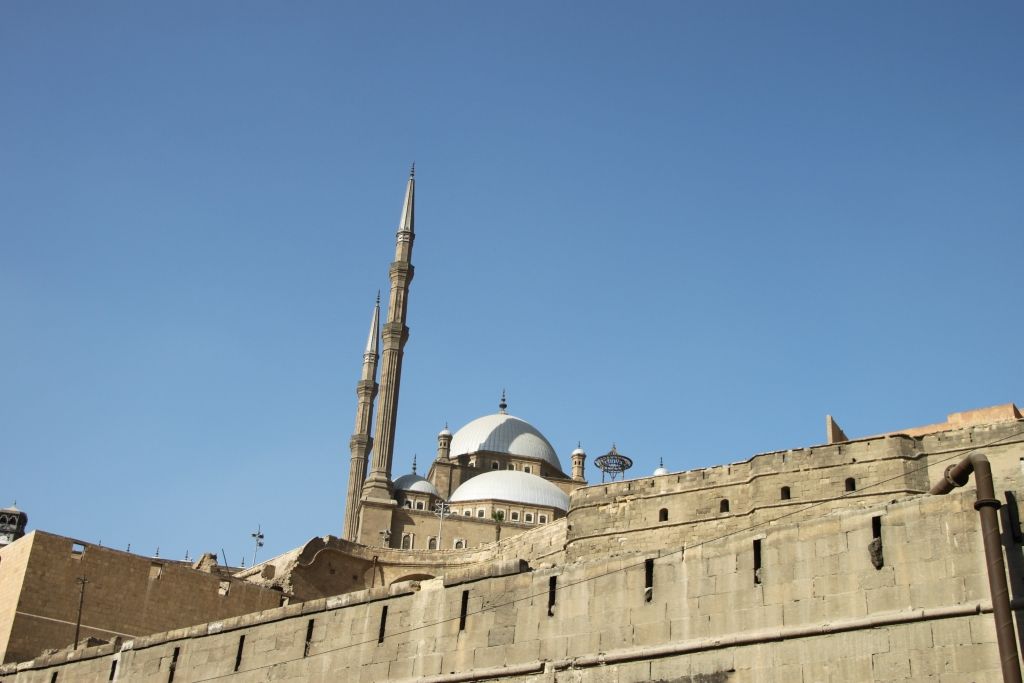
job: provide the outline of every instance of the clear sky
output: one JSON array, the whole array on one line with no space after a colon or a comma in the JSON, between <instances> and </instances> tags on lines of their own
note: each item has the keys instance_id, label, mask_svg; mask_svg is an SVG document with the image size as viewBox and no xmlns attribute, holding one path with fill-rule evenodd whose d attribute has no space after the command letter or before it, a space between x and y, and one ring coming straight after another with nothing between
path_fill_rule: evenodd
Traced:
<instances>
[{"instance_id":1,"label":"clear sky","mask_svg":"<svg viewBox=\"0 0 1024 683\"><path fill-rule=\"evenodd\" d=\"M822 443L827 412L854 437L940 421L949 412L1024 399L1021 307L1024 234L1024 4L929 2L366 3L312 2L4 2L0 8L0 506L16 500L35 528L172 558L225 549L233 564L252 551L249 534L260 523L268 536L262 558L341 529L356 383L375 292L385 288L408 165L417 161L417 235L394 475L433 458L437 431L494 411L504 386L512 412L539 427L563 458L581 441L592 459L616 443L644 476L658 464L679 470L746 459L754 453Z\"/></svg>"}]
</instances>

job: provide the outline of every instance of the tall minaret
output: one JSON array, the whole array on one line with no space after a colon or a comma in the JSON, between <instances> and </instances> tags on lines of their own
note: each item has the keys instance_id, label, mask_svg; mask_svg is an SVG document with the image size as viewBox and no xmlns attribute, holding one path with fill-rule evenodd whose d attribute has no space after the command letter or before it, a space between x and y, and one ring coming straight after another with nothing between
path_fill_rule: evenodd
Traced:
<instances>
[{"instance_id":1,"label":"tall minaret","mask_svg":"<svg viewBox=\"0 0 1024 683\"><path fill-rule=\"evenodd\" d=\"M376 376L379 347L379 337L380 295L378 291L367 342L363 357L362 373L356 389L358 403L354 430L349 443L351 454L343 533L343 539L355 541L358 529L358 507L367 468L367 458L372 449L373 441L371 435L374 401L378 391Z\"/></svg>"},{"instance_id":2,"label":"tall minaret","mask_svg":"<svg viewBox=\"0 0 1024 683\"><path fill-rule=\"evenodd\" d=\"M363 500L372 499L380 502L392 500L391 474L403 352L409 333L406 321L409 287L414 274L411 258L414 239L415 165L411 169L396 238L395 258L389 269L390 286L387 320L382 329L383 345L380 386L380 398L378 419L374 441L372 469L363 489ZM377 534L378 530L364 529L360 535Z\"/></svg>"}]
</instances>

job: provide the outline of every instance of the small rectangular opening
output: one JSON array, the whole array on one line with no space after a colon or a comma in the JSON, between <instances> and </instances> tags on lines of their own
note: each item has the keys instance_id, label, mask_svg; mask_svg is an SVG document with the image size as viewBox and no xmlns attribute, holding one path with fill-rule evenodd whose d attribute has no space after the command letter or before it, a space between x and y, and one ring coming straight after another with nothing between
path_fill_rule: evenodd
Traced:
<instances>
[{"instance_id":1,"label":"small rectangular opening","mask_svg":"<svg viewBox=\"0 0 1024 683\"><path fill-rule=\"evenodd\" d=\"M169 669L168 679L168 683L173 683L178 659L180 652L180 647L175 647L172 654L172 657Z\"/></svg>"},{"instance_id":2,"label":"small rectangular opening","mask_svg":"<svg viewBox=\"0 0 1024 683\"><path fill-rule=\"evenodd\" d=\"M872 516L872 539L881 539L881 516Z\"/></svg>"},{"instance_id":3,"label":"small rectangular opening","mask_svg":"<svg viewBox=\"0 0 1024 683\"><path fill-rule=\"evenodd\" d=\"M150 567L149 574L149 579L154 580L159 579L162 573L162 564L156 562L152 562Z\"/></svg>"},{"instance_id":4,"label":"small rectangular opening","mask_svg":"<svg viewBox=\"0 0 1024 683\"><path fill-rule=\"evenodd\" d=\"M753 563L754 573L753 571L754 584L761 584L762 554L762 542L760 538L753 541Z\"/></svg>"},{"instance_id":5,"label":"small rectangular opening","mask_svg":"<svg viewBox=\"0 0 1024 683\"><path fill-rule=\"evenodd\" d=\"M50 680L50 683L56 683L58 678L58 670L57 672L56 670L52 672Z\"/></svg>"},{"instance_id":6,"label":"small rectangular opening","mask_svg":"<svg viewBox=\"0 0 1024 683\"><path fill-rule=\"evenodd\" d=\"M73 556L80 556L84 553L85 549L85 545L81 543L76 542L72 542L71 548L71 552Z\"/></svg>"},{"instance_id":7,"label":"small rectangular opening","mask_svg":"<svg viewBox=\"0 0 1024 683\"><path fill-rule=\"evenodd\" d=\"M307 657L309 654L312 639L314 628L314 619L309 619L307 624L306 635L304 645L303 657Z\"/></svg>"},{"instance_id":8,"label":"small rectangular opening","mask_svg":"<svg viewBox=\"0 0 1024 683\"><path fill-rule=\"evenodd\" d=\"M234 671L239 671L242 660L245 639L245 635L241 635L239 638L235 661L234 666Z\"/></svg>"},{"instance_id":9,"label":"small rectangular opening","mask_svg":"<svg viewBox=\"0 0 1024 683\"><path fill-rule=\"evenodd\" d=\"M460 612L459 631L465 630L467 617L469 593L469 591L467 590L462 591Z\"/></svg>"},{"instance_id":10,"label":"small rectangular opening","mask_svg":"<svg viewBox=\"0 0 1024 683\"><path fill-rule=\"evenodd\" d=\"M549 577L548 596L548 606L547 613L548 617L553 616L553 608L556 602L557 578L556 576Z\"/></svg>"},{"instance_id":11,"label":"small rectangular opening","mask_svg":"<svg viewBox=\"0 0 1024 683\"><path fill-rule=\"evenodd\" d=\"M118 660L114 659L116 660L112 660L110 669L108 677L108 681L113 681L115 678L117 667Z\"/></svg>"},{"instance_id":12,"label":"small rectangular opening","mask_svg":"<svg viewBox=\"0 0 1024 683\"><path fill-rule=\"evenodd\" d=\"M388 609L387 605L383 605L381 612L380 621L378 637L378 644L383 643L385 637L385 633Z\"/></svg>"},{"instance_id":13,"label":"small rectangular opening","mask_svg":"<svg viewBox=\"0 0 1024 683\"><path fill-rule=\"evenodd\" d=\"M644 596L645 602L651 602L653 598L654 566L654 559L646 559L644 564L645 572L645 587Z\"/></svg>"},{"instance_id":14,"label":"small rectangular opening","mask_svg":"<svg viewBox=\"0 0 1024 683\"><path fill-rule=\"evenodd\" d=\"M218 595L221 596L227 596L230 591L230 581L224 580L219 582Z\"/></svg>"}]
</instances>

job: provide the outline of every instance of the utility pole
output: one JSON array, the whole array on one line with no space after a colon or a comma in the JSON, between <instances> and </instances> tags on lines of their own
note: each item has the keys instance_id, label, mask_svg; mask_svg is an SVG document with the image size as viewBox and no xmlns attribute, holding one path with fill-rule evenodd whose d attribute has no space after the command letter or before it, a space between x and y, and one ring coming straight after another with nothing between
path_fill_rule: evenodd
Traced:
<instances>
[{"instance_id":1,"label":"utility pole","mask_svg":"<svg viewBox=\"0 0 1024 683\"><path fill-rule=\"evenodd\" d=\"M261 525L258 524L258 527L256 532L251 533L251 535L255 540L255 546L252 566L256 566L256 560L257 554L259 550L264 544L263 540L265 535L261 531ZM244 559L243 561L243 567L244 565Z\"/></svg>"},{"instance_id":2,"label":"utility pole","mask_svg":"<svg viewBox=\"0 0 1024 683\"><path fill-rule=\"evenodd\" d=\"M443 521L445 517L450 515L450 505L444 501L440 501L435 504L434 514L439 517L439 530L437 540L437 549L442 550L442 537Z\"/></svg>"},{"instance_id":3,"label":"utility pole","mask_svg":"<svg viewBox=\"0 0 1024 683\"><path fill-rule=\"evenodd\" d=\"M76 583L80 585L80 598L77 615L75 628L74 649L77 649L80 635L81 620L83 607L84 603L85 585L89 582L85 576L76 577Z\"/></svg>"}]
</instances>

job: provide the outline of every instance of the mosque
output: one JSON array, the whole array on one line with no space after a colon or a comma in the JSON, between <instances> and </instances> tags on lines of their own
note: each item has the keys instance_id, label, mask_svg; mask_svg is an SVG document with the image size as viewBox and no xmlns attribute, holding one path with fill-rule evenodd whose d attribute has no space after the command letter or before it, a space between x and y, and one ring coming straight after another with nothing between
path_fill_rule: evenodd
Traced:
<instances>
[{"instance_id":1,"label":"mosque","mask_svg":"<svg viewBox=\"0 0 1024 683\"><path fill-rule=\"evenodd\" d=\"M351 451L343 538L368 546L381 545L405 549L461 549L491 542L564 517L569 508L569 493L587 484L584 475L586 453L579 447L568 456L572 473L567 475L555 449L535 426L508 413L504 391L496 413L477 418L453 433L446 427L437 436L437 453L425 477L417 473L415 458L412 472L395 478L392 474L395 428L404 349L409 333L406 323L410 284L413 278L412 252L415 239L415 168L408 179L396 240L395 257L389 269L390 289L386 319L381 329L379 296L373 314L356 392L358 399L354 432L349 442ZM371 436L376 402L380 401L375 432ZM372 466L367 477L367 463L372 457Z\"/></svg>"}]
</instances>

